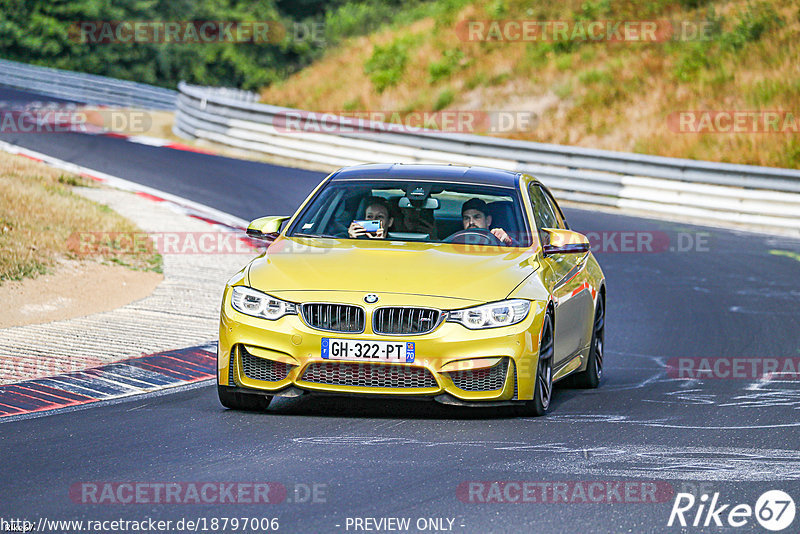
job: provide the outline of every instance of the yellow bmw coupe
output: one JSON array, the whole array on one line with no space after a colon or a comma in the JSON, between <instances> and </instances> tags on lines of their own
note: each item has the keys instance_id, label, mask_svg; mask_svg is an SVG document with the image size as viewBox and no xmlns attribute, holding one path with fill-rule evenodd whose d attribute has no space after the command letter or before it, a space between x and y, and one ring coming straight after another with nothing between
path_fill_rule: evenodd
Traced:
<instances>
[{"instance_id":1,"label":"yellow bmw coupe","mask_svg":"<svg viewBox=\"0 0 800 534\"><path fill-rule=\"evenodd\" d=\"M602 378L606 281L585 236L572 231L551 193L531 175L488 168L441 165L364 165L344 168L328 176L290 217L264 217L250 223L247 234L272 241L268 248L228 282L223 295L218 346L218 390L220 402L230 409L265 410L272 398L316 394L416 397L462 406L516 405L522 414L542 416L550 406L554 382L566 379L575 387L596 388Z\"/></svg>"}]
</instances>

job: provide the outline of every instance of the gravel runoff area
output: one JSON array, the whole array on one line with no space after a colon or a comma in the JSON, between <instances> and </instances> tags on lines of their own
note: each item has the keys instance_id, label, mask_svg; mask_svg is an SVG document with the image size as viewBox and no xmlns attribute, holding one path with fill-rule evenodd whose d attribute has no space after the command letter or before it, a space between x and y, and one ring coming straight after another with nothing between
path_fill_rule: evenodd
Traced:
<instances>
[{"instance_id":1,"label":"gravel runoff area","mask_svg":"<svg viewBox=\"0 0 800 534\"><path fill-rule=\"evenodd\" d=\"M257 254L256 250L241 246L242 252L235 248L217 247L222 253L197 253L192 244L203 235L212 234L206 241L216 240L221 232L231 231L187 215L169 203L156 201L136 194L108 188L76 188L76 192L108 206L132 221L145 232L161 235L165 232L178 236L180 244L162 253L164 279L149 296L114 310L61 321L0 329L0 385L80 370L140 355L215 342L217 338L219 306L225 282ZM233 235L244 237L243 231Z\"/></svg>"}]
</instances>

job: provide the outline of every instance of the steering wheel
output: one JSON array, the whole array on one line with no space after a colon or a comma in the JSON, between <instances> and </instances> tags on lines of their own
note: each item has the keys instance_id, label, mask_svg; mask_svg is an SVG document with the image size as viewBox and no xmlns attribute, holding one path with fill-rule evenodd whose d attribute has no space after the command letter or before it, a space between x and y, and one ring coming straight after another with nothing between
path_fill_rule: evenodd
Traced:
<instances>
[{"instance_id":1,"label":"steering wheel","mask_svg":"<svg viewBox=\"0 0 800 534\"><path fill-rule=\"evenodd\" d=\"M445 238L443 241L447 243L451 243L477 245L482 245L501 246L505 244L488 230L481 228L470 228L458 231Z\"/></svg>"}]
</instances>

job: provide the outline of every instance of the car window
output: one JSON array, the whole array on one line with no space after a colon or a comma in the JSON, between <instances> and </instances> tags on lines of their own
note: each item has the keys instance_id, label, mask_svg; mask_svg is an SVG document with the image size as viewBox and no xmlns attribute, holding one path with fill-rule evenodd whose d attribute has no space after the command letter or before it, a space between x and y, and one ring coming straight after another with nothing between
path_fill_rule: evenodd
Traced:
<instances>
[{"instance_id":1,"label":"car window","mask_svg":"<svg viewBox=\"0 0 800 534\"><path fill-rule=\"evenodd\" d=\"M544 193L544 196L555 216L558 224L557 228L565 229L569 229L569 226L562 212L555 199L548 189L545 188L539 184L538 188Z\"/></svg>"},{"instance_id":2,"label":"car window","mask_svg":"<svg viewBox=\"0 0 800 534\"><path fill-rule=\"evenodd\" d=\"M412 181L376 180L353 180L331 181L307 205L286 234L292 236L316 236L342 238L355 238L348 232L353 223L361 224L374 214L376 205L382 206L378 211L389 212L382 218L388 227L385 236L389 240L410 241L445 242L455 234L466 231L462 210L467 202L484 210L486 227L477 226L478 230L490 232L499 227L512 239L511 246L530 246L530 241L518 191L514 188L473 184Z\"/></svg>"},{"instance_id":3,"label":"car window","mask_svg":"<svg viewBox=\"0 0 800 534\"><path fill-rule=\"evenodd\" d=\"M535 183L531 183L529 189L532 205L532 209L540 237L543 242L547 242L547 233L542 230L545 228L558 228L563 227L563 221L559 221L556 212L548 201L546 195L540 186Z\"/></svg>"}]
</instances>

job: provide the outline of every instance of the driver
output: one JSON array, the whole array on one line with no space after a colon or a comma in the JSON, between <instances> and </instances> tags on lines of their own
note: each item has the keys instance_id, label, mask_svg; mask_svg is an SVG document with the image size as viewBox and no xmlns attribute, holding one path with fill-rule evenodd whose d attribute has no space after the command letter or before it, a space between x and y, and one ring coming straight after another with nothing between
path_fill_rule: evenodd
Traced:
<instances>
[{"instance_id":1,"label":"driver","mask_svg":"<svg viewBox=\"0 0 800 534\"><path fill-rule=\"evenodd\" d=\"M488 210L486 202L478 198L471 198L462 205L462 223L465 230L472 228L484 229L488 230L492 222L492 216L488 214ZM512 245L513 241L511 237L501 228L495 228L490 230L493 235L506 245Z\"/></svg>"},{"instance_id":2,"label":"driver","mask_svg":"<svg viewBox=\"0 0 800 534\"><path fill-rule=\"evenodd\" d=\"M367 233L364 227L354 221L350 225L348 229L348 235L352 238L358 238L365 237L383 239L387 236L388 228L392 226L394 218L390 216L389 204L386 199L376 196L369 196L366 200L365 220L381 220L381 227L374 235Z\"/></svg>"}]
</instances>

